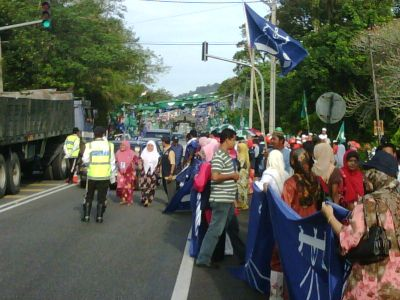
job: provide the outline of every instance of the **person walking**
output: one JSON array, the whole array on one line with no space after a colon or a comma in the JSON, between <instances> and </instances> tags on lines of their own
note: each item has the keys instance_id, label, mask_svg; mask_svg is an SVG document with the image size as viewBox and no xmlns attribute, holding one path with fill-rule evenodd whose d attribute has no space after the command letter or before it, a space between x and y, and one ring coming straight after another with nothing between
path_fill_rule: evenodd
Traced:
<instances>
[{"instance_id":1,"label":"person walking","mask_svg":"<svg viewBox=\"0 0 400 300\"><path fill-rule=\"evenodd\" d=\"M293 174L293 171L291 167L290 160L290 154L291 150L286 147L285 146L285 139L284 135L282 131L274 131L271 138L271 144L274 150L275 149L280 151L283 155L285 166L285 170L289 175Z\"/></svg>"},{"instance_id":2,"label":"person walking","mask_svg":"<svg viewBox=\"0 0 400 300\"><path fill-rule=\"evenodd\" d=\"M157 150L156 145L154 141L150 140L147 143L140 156L141 160L139 164L139 168L141 169L141 180L140 184L141 192L141 200L142 204L146 207L151 204L154 198L157 181L157 175L159 167L159 162L160 156Z\"/></svg>"},{"instance_id":3,"label":"person walking","mask_svg":"<svg viewBox=\"0 0 400 300\"><path fill-rule=\"evenodd\" d=\"M127 204L128 206L132 205L134 188L136 177L136 169L138 158L136 154L130 147L130 143L127 141L123 141L119 149L116 154L116 160L118 173L117 174L117 187L116 194L121 200L120 205Z\"/></svg>"},{"instance_id":4,"label":"person walking","mask_svg":"<svg viewBox=\"0 0 400 300\"><path fill-rule=\"evenodd\" d=\"M234 202L236 199L236 182L239 178L239 174L234 171L233 163L228 151L234 148L236 140L236 132L228 128L222 131L220 137L221 146L214 156L211 162L212 167L211 184L210 204L212 211L211 221L204 238L196 261L197 267L206 267L211 268L216 266L211 262L211 258L220 237L224 230L230 222L234 213Z\"/></svg>"},{"instance_id":5,"label":"person walking","mask_svg":"<svg viewBox=\"0 0 400 300\"><path fill-rule=\"evenodd\" d=\"M341 169L341 173L343 180L343 199L341 205L345 207L350 210L353 210L355 204L364 194L364 185L363 174L359 167L360 163L360 159L358 153L353 150L348 150L344 155L343 161L344 165Z\"/></svg>"},{"instance_id":6,"label":"person walking","mask_svg":"<svg viewBox=\"0 0 400 300\"><path fill-rule=\"evenodd\" d=\"M86 222L90 222L90 214L95 191L97 190L97 211L96 222L101 223L103 222L103 216L105 209L105 202L112 172L115 170L115 165L114 144L104 141L105 129L102 127L96 127L94 130L94 141L87 144L82 159L83 163L88 165L87 174L87 190L84 204L83 205L83 216L82 221Z\"/></svg>"},{"instance_id":7,"label":"person walking","mask_svg":"<svg viewBox=\"0 0 400 300\"><path fill-rule=\"evenodd\" d=\"M175 154L171 147L170 142L170 138L166 136L162 137L163 153L161 159L161 167L162 181L165 193L167 194L168 204L172 198L175 194L176 190L176 185L174 181L175 161Z\"/></svg>"},{"instance_id":8,"label":"person walking","mask_svg":"<svg viewBox=\"0 0 400 300\"><path fill-rule=\"evenodd\" d=\"M238 160L239 180L237 181L238 193L238 208L243 210L247 210L249 208L248 204L249 184L249 173L250 167L249 150L246 143L238 143L238 154L237 158Z\"/></svg>"},{"instance_id":9,"label":"person walking","mask_svg":"<svg viewBox=\"0 0 400 300\"><path fill-rule=\"evenodd\" d=\"M77 168L78 164L78 160L80 148L80 138L79 133L80 133L79 129L76 127L74 128L73 129L72 134L67 137L64 143L64 151L65 157L68 161L67 170L67 181L70 185L73 181L73 177Z\"/></svg>"}]
</instances>

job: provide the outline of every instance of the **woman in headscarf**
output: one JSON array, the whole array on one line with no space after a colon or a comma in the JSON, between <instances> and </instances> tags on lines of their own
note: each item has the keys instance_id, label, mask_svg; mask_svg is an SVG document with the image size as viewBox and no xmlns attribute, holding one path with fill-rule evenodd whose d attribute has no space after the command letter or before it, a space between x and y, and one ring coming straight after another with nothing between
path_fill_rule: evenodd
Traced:
<instances>
[{"instance_id":1,"label":"woman in headscarf","mask_svg":"<svg viewBox=\"0 0 400 300\"><path fill-rule=\"evenodd\" d=\"M123 205L124 204L131 205L133 201L134 182L136 178L135 174L136 168L135 168L138 158L136 154L130 147L130 143L127 141L123 141L121 144L119 149L116 154L116 160L118 173L117 174L117 187L116 194L121 200L120 204Z\"/></svg>"},{"instance_id":2,"label":"woman in headscarf","mask_svg":"<svg viewBox=\"0 0 400 300\"><path fill-rule=\"evenodd\" d=\"M330 197L336 204L340 204L342 199L343 182L341 174L340 169L336 168L335 165L333 150L329 144L325 143L318 143L314 148L314 163L312 168L312 172L318 177L321 187L325 194L325 195Z\"/></svg>"},{"instance_id":3,"label":"woman in headscarf","mask_svg":"<svg viewBox=\"0 0 400 300\"><path fill-rule=\"evenodd\" d=\"M344 255L353 248L357 247L367 230L372 225L376 223L376 214L377 214L389 240L391 240L391 246L388 257L379 262L363 265L354 262L348 279L343 299L364 299L368 300L377 299L400 299L400 279L399 275L400 265L400 249L399 245L400 231L400 195L396 190L396 186L399 184L396 179L397 169L397 164L392 155L379 151L376 154L365 166L369 170L365 173L366 191L369 194L364 195L363 201L358 202L354 208L348 225L342 225L335 217L331 206L324 203L321 210L335 233L339 238L342 254ZM364 215L364 207L367 213L366 219Z\"/></svg>"},{"instance_id":4,"label":"woman in headscarf","mask_svg":"<svg viewBox=\"0 0 400 300\"><path fill-rule=\"evenodd\" d=\"M318 209L323 199L323 195L317 178L311 171L311 159L309 155L303 148L292 151L291 154L290 162L295 174L289 178L284 184L282 195L283 200L302 217L306 217L316 212Z\"/></svg>"},{"instance_id":5,"label":"woman in headscarf","mask_svg":"<svg viewBox=\"0 0 400 300\"><path fill-rule=\"evenodd\" d=\"M219 143L216 139L208 139L210 140L201 150L203 158L205 161L210 162L217 151L219 147L220 144Z\"/></svg>"},{"instance_id":6,"label":"woman in headscarf","mask_svg":"<svg viewBox=\"0 0 400 300\"><path fill-rule=\"evenodd\" d=\"M265 191L270 187L275 190L278 195L281 195L283 191L283 187L286 180L288 179L289 175L285 170L285 167L282 153L278 150L273 150L269 152L266 165L266 168L262 175L260 181L257 181L256 184L259 188Z\"/></svg>"},{"instance_id":7,"label":"woman in headscarf","mask_svg":"<svg viewBox=\"0 0 400 300\"><path fill-rule=\"evenodd\" d=\"M151 141L147 142L146 146L143 150L141 154L141 166L142 170L141 183L141 201L146 208L154 199L156 185L157 181L157 176L159 165L159 161L160 155L157 150L155 142L151 140Z\"/></svg>"},{"instance_id":8,"label":"woman in headscarf","mask_svg":"<svg viewBox=\"0 0 400 300\"><path fill-rule=\"evenodd\" d=\"M246 143L240 142L238 145L238 155L237 155L239 171L239 180L237 181L238 193L238 208L245 210L249 209L248 205L249 183L249 173L250 167L249 150Z\"/></svg>"},{"instance_id":9,"label":"woman in headscarf","mask_svg":"<svg viewBox=\"0 0 400 300\"><path fill-rule=\"evenodd\" d=\"M357 202L364 194L363 178L363 174L359 168L359 156L357 152L353 150L348 150L344 155L343 161L344 165L341 169L342 176L343 180L343 193L342 206L343 206L351 210L353 210L355 202Z\"/></svg>"}]
</instances>

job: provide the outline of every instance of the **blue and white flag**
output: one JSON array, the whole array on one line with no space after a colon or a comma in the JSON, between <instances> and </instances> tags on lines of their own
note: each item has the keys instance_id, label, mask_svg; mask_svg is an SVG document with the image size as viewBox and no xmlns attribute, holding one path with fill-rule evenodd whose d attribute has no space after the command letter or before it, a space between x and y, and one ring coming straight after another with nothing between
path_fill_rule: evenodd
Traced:
<instances>
[{"instance_id":1,"label":"blue and white flag","mask_svg":"<svg viewBox=\"0 0 400 300\"><path fill-rule=\"evenodd\" d=\"M278 246L280 259L289 292L290 299L308 300L313 299L317 300L328 299L341 299L343 286L351 268L338 253L338 242L324 216L319 212L303 219L296 213L275 193L270 189L266 194L255 187L250 209L248 234L246 248L246 265L232 272L235 276L249 283L249 285L261 292L266 294L270 293L271 260L274 244ZM348 215L348 211L333 204L335 216L341 221Z\"/></svg>"},{"instance_id":2,"label":"blue and white flag","mask_svg":"<svg viewBox=\"0 0 400 300\"><path fill-rule=\"evenodd\" d=\"M286 75L298 65L309 53L301 46L300 42L290 37L286 32L267 21L256 13L245 3L245 10L247 22L247 29L250 41L250 46L260 51L266 52L276 57L280 63L282 71L282 75Z\"/></svg>"}]
</instances>

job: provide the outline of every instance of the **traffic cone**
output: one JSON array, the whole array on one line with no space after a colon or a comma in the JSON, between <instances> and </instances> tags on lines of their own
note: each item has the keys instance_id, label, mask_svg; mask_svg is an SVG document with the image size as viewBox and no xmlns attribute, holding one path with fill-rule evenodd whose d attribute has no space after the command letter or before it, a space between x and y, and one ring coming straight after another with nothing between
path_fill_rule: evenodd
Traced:
<instances>
[{"instance_id":1,"label":"traffic cone","mask_svg":"<svg viewBox=\"0 0 400 300\"><path fill-rule=\"evenodd\" d=\"M72 181L74 184L78 184L79 183L79 179L77 174L74 174L73 177Z\"/></svg>"}]
</instances>

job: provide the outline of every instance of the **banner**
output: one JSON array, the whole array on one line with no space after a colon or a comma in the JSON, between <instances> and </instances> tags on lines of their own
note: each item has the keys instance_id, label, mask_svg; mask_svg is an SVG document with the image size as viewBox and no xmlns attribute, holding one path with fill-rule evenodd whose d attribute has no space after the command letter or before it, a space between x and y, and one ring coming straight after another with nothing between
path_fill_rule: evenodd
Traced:
<instances>
[{"instance_id":1,"label":"banner","mask_svg":"<svg viewBox=\"0 0 400 300\"><path fill-rule=\"evenodd\" d=\"M232 272L235 276L247 282L252 287L265 294L270 294L270 276L271 270L270 266L273 248L275 244L278 246L280 259L291 300L325 299L341 299L343 286L351 268L338 253L338 242L324 216L319 212L303 219L296 213L276 194L270 189L266 194L254 186L254 191L250 209L248 235L246 247L246 264ZM336 216L340 221L347 217L348 211L336 205L332 205Z\"/></svg>"}]
</instances>

